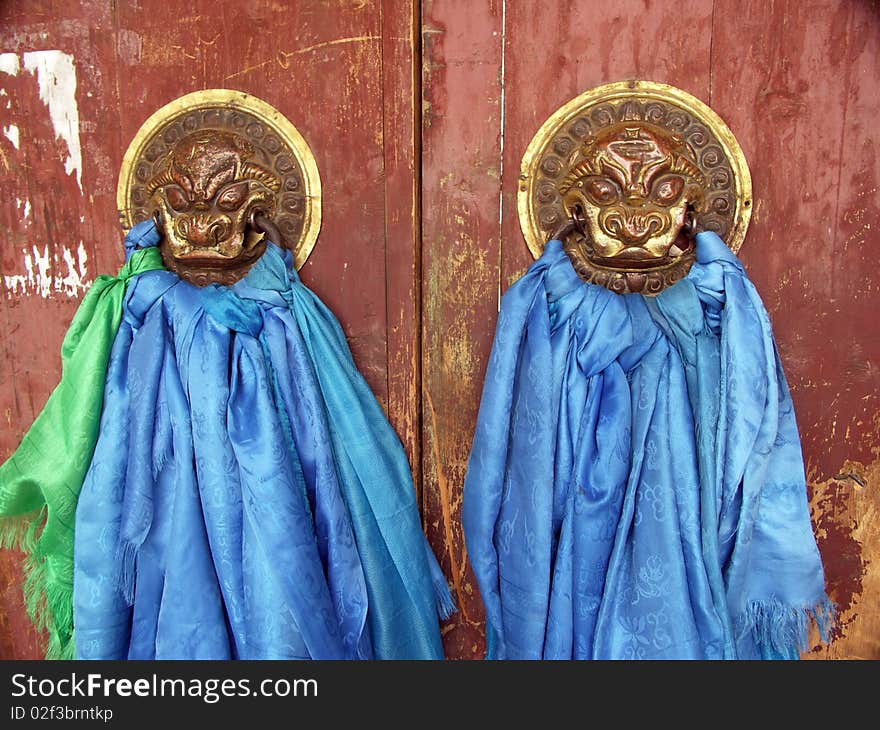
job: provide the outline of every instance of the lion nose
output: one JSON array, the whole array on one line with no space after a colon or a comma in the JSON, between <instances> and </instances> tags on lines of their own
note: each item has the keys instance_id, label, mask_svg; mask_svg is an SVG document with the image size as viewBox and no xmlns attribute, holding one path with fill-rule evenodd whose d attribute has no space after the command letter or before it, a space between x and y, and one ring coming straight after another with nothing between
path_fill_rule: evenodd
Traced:
<instances>
[{"instance_id":1,"label":"lion nose","mask_svg":"<svg viewBox=\"0 0 880 730\"><path fill-rule=\"evenodd\" d=\"M231 222L225 218L213 218L209 216L197 216L188 218L178 218L176 225L177 231L180 237L185 239L195 246L215 246L229 236L231 229Z\"/></svg>"}]
</instances>

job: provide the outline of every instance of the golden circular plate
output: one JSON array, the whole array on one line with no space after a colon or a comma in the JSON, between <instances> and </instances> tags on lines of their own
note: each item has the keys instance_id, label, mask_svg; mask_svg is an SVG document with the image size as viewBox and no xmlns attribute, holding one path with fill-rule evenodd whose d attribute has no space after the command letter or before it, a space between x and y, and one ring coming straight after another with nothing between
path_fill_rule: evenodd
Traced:
<instances>
[{"instance_id":1,"label":"golden circular plate","mask_svg":"<svg viewBox=\"0 0 880 730\"><path fill-rule=\"evenodd\" d=\"M281 180L275 223L293 252L297 270L303 265L314 247L321 224L321 185L317 165L310 148L298 130L275 108L258 98L243 92L224 89L210 89L187 94L165 105L149 117L136 134L124 156L117 189L117 205L123 230L127 231L135 224L152 216L146 185L161 168L177 141L188 134L205 129L227 131L246 137L257 152L254 161L277 174Z\"/></svg>"},{"instance_id":2,"label":"golden circular plate","mask_svg":"<svg viewBox=\"0 0 880 730\"><path fill-rule=\"evenodd\" d=\"M732 132L713 110L694 96L673 86L648 81L634 80L607 84L587 91L558 109L540 128L528 146L522 160L518 194L518 210L521 228L529 248L535 258L539 257L550 234L568 218L559 189L580 146L603 128L626 121L643 122L668 129L687 143L707 181L705 212L698 219L704 229L715 231L735 253L741 247L751 215L752 201L751 177L745 157Z\"/></svg>"}]
</instances>

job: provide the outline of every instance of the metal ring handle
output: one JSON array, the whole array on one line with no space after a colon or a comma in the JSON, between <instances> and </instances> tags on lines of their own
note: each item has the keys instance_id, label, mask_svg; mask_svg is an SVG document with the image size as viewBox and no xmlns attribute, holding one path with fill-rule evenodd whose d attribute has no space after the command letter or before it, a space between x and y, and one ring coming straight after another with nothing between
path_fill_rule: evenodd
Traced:
<instances>
[{"instance_id":1,"label":"metal ring handle","mask_svg":"<svg viewBox=\"0 0 880 730\"><path fill-rule=\"evenodd\" d=\"M702 230L693 204L688 203L685 213L684 222L682 228L682 232L690 238L693 238Z\"/></svg>"},{"instance_id":2,"label":"metal ring handle","mask_svg":"<svg viewBox=\"0 0 880 730\"><path fill-rule=\"evenodd\" d=\"M572 232L576 232L583 237L587 239L586 222L583 214L583 210L579 204L574 204L569 212L569 218L554 231L548 240L559 240L563 241L566 236Z\"/></svg>"},{"instance_id":3,"label":"metal ring handle","mask_svg":"<svg viewBox=\"0 0 880 730\"><path fill-rule=\"evenodd\" d=\"M264 234L273 243L279 246L284 246L284 241L281 233L276 224L270 219L265 216L263 211L256 207L250 214L248 220L248 224L255 230Z\"/></svg>"}]
</instances>

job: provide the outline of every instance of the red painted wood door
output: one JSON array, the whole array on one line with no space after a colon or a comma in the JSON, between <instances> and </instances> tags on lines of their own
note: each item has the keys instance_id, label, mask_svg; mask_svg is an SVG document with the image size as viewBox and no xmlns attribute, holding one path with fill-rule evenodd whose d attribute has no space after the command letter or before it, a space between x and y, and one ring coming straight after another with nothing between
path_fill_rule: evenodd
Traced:
<instances>
[{"instance_id":1,"label":"red painted wood door","mask_svg":"<svg viewBox=\"0 0 880 730\"><path fill-rule=\"evenodd\" d=\"M795 402L812 496L813 517L832 595L841 609L841 630L833 645L816 656L880 658L880 427L880 335L873 312L878 291L874 266L880 254L880 150L872 137L880 109L880 8L876 2L817 0L612 0L586 3L563 0L425 0L423 15L422 223L423 233L423 464L425 512L434 544L447 549L445 566L465 606L446 633L448 654L459 657L479 657L482 645L480 601L474 581L467 571L459 526L460 494L500 294L532 261L519 229L516 199L520 161L528 143L545 119L563 103L598 84L634 77L677 85L711 105L727 122L745 151L753 179L755 210L740 254L770 313Z\"/></svg>"},{"instance_id":2,"label":"red painted wood door","mask_svg":"<svg viewBox=\"0 0 880 730\"><path fill-rule=\"evenodd\" d=\"M870 265L878 257L878 155L869 129L880 112L880 11L876 2L725 0L575 2L556 0L307 0L298 3L141 0L135 3L13 0L0 6L0 348L5 365L0 371L0 459L10 454L58 379L60 340L83 292L96 274L116 270L122 258L115 208L116 178L125 146L146 116L170 99L200 88L227 87L254 93L279 109L296 125L315 152L324 188L324 217L320 240L301 275L339 316L360 366L406 446L422 502L424 526L463 608L443 629L448 657L477 659L483 650L481 602L466 559L460 524L461 488L500 295L531 261L519 230L515 201L520 159L531 137L550 112L583 90L607 81L642 78L678 85L712 105L734 131L750 161L756 206L741 256L769 309L793 391L804 445L816 529L832 595L841 609L841 629L831 646L811 656L880 658L880 506L879 338L871 314L876 289ZM21 603L19 554L0 554L0 657L38 657L41 639L29 628Z\"/></svg>"},{"instance_id":3,"label":"red painted wood door","mask_svg":"<svg viewBox=\"0 0 880 730\"><path fill-rule=\"evenodd\" d=\"M359 366L405 444L412 463L419 465L417 213L415 110L417 16L410 0L280 3L191 0L15 2L0 5L0 113L2 117L0 199L0 319L3 365L0 371L0 413L6 419L0 437L0 459L10 454L59 379L59 344L85 288L98 273L116 272L123 259L114 192L123 152L144 120L166 102L197 89L221 87L247 91L269 102L293 122L313 150L323 182L323 222L320 240L300 274L339 317ZM39 639L28 626L21 603L19 555L6 553L0 561L0 656L40 657Z\"/></svg>"}]
</instances>

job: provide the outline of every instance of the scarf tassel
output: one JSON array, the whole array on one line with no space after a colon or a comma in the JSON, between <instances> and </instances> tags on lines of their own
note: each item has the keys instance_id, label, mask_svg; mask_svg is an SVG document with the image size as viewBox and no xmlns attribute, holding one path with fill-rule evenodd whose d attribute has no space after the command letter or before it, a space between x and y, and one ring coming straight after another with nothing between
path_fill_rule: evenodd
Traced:
<instances>
[{"instance_id":1,"label":"scarf tassel","mask_svg":"<svg viewBox=\"0 0 880 730\"><path fill-rule=\"evenodd\" d=\"M37 533L46 520L46 505L28 514L9 517L0 517L0 549L18 550L29 555L35 551L37 542Z\"/></svg>"},{"instance_id":2,"label":"scarf tassel","mask_svg":"<svg viewBox=\"0 0 880 730\"><path fill-rule=\"evenodd\" d=\"M427 540L423 539L424 547L431 580L437 613L440 620L446 620L458 611L457 606L446 579Z\"/></svg>"},{"instance_id":3,"label":"scarf tassel","mask_svg":"<svg viewBox=\"0 0 880 730\"><path fill-rule=\"evenodd\" d=\"M757 644L765 651L769 649L777 658L796 659L809 648L809 631L811 624L815 624L823 643L827 643L836 622L836 608L828 597L824 596L812 606L797 607L784 604L777 599L750 602L740 622L742 635L751 630Z\"/></svg>"},{"instance_id":4,"label":"scarf tassel","mask_svg":"<svg viewBox=\"0 0 880 730\"><path fill-rule=\"evenodd\" d=\"M119 567L119 587L122 595L129 606L134 605L135 587L135 574L136 560L140 544L125 540L120 543L117 550L117 563Z\"/></svg>"},{"instance_id":5,"label":"scarf tassel","mask_svg":"<svg viewBox=\"0 0 880 730\"><path fill-rule=\"evenodd\" d=\"M49 632L48 643L45 655L47 659L73 659L74 653L72 602L72 585L51 576L46 556L39 551L39 533L46 520L47 509L45 505L30 514L0 519L0 548L20 551L25 554L23 569L24 576L23 591L25 609L37 632Z\"/></svg>"},{"instance_id":6,"label":"scarf tassel","mask_svg":"<svg viewBox=\"0 0 880 730\"><path fill-rule=\"evenodd\" d=\"M458 609L454 598L445 579L439 580L436 577L433 581L433 586L437 610L440 620L446 620L456 613Z\"/></svg>"}]
</instances>

